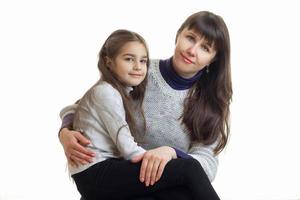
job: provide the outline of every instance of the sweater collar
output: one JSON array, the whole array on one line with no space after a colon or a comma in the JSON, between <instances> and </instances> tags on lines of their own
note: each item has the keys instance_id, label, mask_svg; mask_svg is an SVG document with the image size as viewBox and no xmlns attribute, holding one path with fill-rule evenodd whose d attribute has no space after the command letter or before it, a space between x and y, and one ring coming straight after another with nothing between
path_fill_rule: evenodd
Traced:
<instances>
[{"instance_id":1,"label":"sweater collar","mask_svg":"<svg viewBox=\"0 0 300 200\"><path fill-rule=\"evenodd\" d=\"M172 56L171 58L164 60L160 60L159 64L159 68L162 76L169 86L176 90L185 90L191 88L201 76L202 74L202 70L199 71L196 75L191 78L189 78L187 79L180 76L175 72L172 61Z\"/></svg>"}]
</instances>

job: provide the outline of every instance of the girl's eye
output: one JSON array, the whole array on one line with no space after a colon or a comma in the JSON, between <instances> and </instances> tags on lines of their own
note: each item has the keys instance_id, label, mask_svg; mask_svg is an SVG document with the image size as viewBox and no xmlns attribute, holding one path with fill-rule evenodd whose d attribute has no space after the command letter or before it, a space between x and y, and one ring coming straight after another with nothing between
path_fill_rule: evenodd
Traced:
<instances>
[{"instance_id":1,"label":"girl's eye","mask_svg":"<svg viewBox=\"0 0 300 200\"><path fill-rule=\"evenodd\" d=\"M135 60L131 57L126 57L125 60L131 62L133 62Z\"/></svg>"},{"instance_id":2,"label":"girl's eye","mask_svg":"<svg viewBox=\"0 0 300 200\"><path fill-rule=\"evenodd\" d=\"M147 63L147 59L143 59L139 61L143 64L146 64Z\"/></svg>"}]
</instances>

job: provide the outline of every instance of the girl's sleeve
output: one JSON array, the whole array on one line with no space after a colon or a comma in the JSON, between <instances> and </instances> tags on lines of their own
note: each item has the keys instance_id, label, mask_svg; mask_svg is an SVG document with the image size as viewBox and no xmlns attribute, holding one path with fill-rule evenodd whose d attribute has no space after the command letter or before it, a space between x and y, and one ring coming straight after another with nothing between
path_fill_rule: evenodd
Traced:
<instances>
[{"instance_id":1,"label":"girl's sleeve","mask_svg":"<svg viewBox=\"0 0 300 200\"><path fill-rule=\"evenodd\" d=\"M111 87L102 87L100 88L96 87L93 91L91 99L91 105L95 106L94 108L98 117L103 123L105 128L112 140L116 145L123 158L128 160L132 158L137 155L144 153L145 151L142 147L138 146L133 137L129 129L129 127L126 121L126 117L122 99L119 93L115 89Z\"/></svg>"},{"instance_id":2,"label":"girl's sleeve","mask_svg":"<svg viewBox=\"0 0 300 200\"><path fill-rule=\"evenodd\" d=\"M215 143L211 145L203 145L199 143L196 143L192 145L188 153L191 156L195 159L199 161L202 167L206 173L208 177L211 182L213 181L216 175L218 166L218 158L214 153L214 149L216 145L216 143Z\"/></svg>"}]
</instances>

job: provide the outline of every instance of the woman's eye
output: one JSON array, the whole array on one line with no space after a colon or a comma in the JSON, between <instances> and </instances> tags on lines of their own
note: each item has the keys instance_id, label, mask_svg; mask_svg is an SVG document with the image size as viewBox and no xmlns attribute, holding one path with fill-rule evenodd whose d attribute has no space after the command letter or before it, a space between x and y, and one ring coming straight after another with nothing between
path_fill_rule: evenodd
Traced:
<instances>
[{"instance_id":1,"label":"woman's eye","mask_svg":"<svg viewBox=\"0 0 300 200\"><path fill-rule=\"evenodd\" d=\"M190 41L194 42L195 40L196 39L192 36L188 35L185 37Z\"/></svg>"},{"instance_id":2,"label":"woman's eye","mask_svg":"<svg viewBox=\"0 0 300 200\"><path fill-rule=\"evenodd\" d=\"M205 52L209 52L209 48L205 45L201 45L201 49L205 51Z\"/></svg>"}]
</instances>

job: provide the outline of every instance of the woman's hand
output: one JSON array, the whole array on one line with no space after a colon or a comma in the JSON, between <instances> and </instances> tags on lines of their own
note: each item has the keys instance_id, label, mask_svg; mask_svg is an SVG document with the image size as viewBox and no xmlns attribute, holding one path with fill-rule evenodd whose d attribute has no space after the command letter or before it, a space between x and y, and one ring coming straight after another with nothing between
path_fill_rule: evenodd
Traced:
<instances>
[{"instance_id":1,"label":"woman's hand","mask_svg":"<svg viewBox=\"0 0 300 200\"><path fill-rule=\"evenodd\" d=\"M90 144L90 141L86 138L79 132L75 131L72 131L66 128L64 128L60 131L59 138L61 143L64 149L68 162L73 166L78 166L78 164L85 164L92 162L92 158L96 155L94 153L86 148L84 147L89 144Z\"/></svg>"},{"instance_id":2,"label":"woman's hand","mask_svg":"<svg viewBox=\"0 0 300 200\"><path fill-rule=\"evenodd\" d=\"M148 151L143 154L132 159L132 162L136 163L142 160L142 162L140 172L140 181L145 183L146 186L152 185L160 179L162 175L164 169L166 165L171 159L176 158L177 158L175 150L172 148L167 146L163 146L163 147L156 148Z\"/></svg>"}]
</instances>

